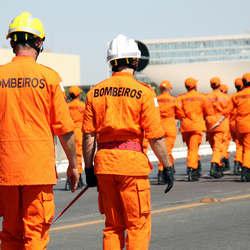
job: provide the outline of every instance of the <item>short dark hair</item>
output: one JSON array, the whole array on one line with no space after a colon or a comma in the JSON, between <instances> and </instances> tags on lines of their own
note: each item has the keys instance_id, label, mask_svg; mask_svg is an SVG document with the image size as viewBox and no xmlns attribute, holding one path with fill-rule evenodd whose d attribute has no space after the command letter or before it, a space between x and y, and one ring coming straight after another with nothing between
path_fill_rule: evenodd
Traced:
<instances>
[{"instance_id":1,"label":"short dark hair","mask_svg":"<svg viewBox=\"0 0 250 250\"><path fill-rule=\"evenodd\" d=\"M38 52L36 53L40 53L42 49L41 48L41 42L45 39L42 39L32 34L25 32L15 32L10 35L11 40L10 42L14 52L15 52L15 48L18 46L27 46L27 45L33 48Z\"/></svg>"},{"instance_id":2,"label":"short dark hair","mask_svg":"<svg viewBox=\"0 0 250 250\"><path fill-rule=\"evenodd\" d=\"M210 85L212 89L217 89L221 86L216 83L211 83L211 85Z\"/></svg>"},{"instance_id":3,"label":"short dark hair","mask_svg":"<svg viewBox=\"0 0 250 250\"><path fill-rule=\"evenodd\" d=\"M249 82L245 79L244 78L242 79L244 87L246 87L250 86L250 82Z\"/></svg>"},{"instance_id":4,"label":"short dark hair","mask_svg":"<svg viewBox=\"0 0 250 250\"><path fill-rule=\"evenodd\" d=\"M134 70L136 70L138 66L138 59L136 58L123 58L121 59L117 59L113 60L110 62L112 69L113 72L117 72L121 70L121 69L127 67L125 68L130 68Z\"/></svg>"}]
</instances>

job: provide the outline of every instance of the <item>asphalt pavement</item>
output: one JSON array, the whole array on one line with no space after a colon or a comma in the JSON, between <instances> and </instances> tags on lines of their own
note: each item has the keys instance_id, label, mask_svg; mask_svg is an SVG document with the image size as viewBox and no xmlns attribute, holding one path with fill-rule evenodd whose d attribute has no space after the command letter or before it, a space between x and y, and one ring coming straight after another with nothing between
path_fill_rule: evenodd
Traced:
<instances>
[{"instance_id":1,"label":"asphalt pavement","mask_svg":"<svg viewBox=\"0 0 250 250\"><path fill-rule=\"evenodd\" d=\"M185 164L184 160L180 160L176 161L176 179L174 188L168 194L164 194L164 186L156 184L156 167L150 176L151 182L152 204L152 234L150 248L152 250L172 250L211 250L215 249L236 250L245 250L250 249L250 183L241 183L238 176L233 176L229 170L222 179L217 180L209 178L209 157L202 158L202 177L199 182L187 182ZM97 250L102 249L102 230L104 226L104 218L98 213L97 196L96 188L91 188L71 207L69 211L53 225L50 234L51 238L48 249L59 250ZM65 177L60 175L58 184L55 188L55 192L57 213L76 195L64 190Z\"/></svg>"}]
</instances>

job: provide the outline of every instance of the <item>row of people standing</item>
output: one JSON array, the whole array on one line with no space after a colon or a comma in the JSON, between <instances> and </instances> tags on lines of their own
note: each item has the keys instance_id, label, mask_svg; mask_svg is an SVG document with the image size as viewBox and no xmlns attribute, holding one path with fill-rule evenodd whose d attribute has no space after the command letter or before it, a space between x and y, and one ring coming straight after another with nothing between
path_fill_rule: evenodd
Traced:
<instances>
[{"instance_id":1,"label":"row of people standing","mask_svg":"<svg viewBox=\"0 0 250 250\"><path fill-rule=\"evenodd\" d=\"M236 144L236 149L234 169L234 174L241 174L241 181L249 181L248 167L248 159L245 152L248 146L247 139L243 140L246 136L247 131L245 120L248 116L248 109L247 105L249 97L245 93L242 98L240 93L230 96L227 94L228 88L226 85L222 84L220 78L214 77L210 79L211 93L204 94L197 91L197 80L193 78L188 78L184 81L187 92L175 97L170 94L172 88L172 84L166 80L160 84L160 90L161 94L157 97L160 109L162 126L164 128L166 139L166 146L168 153L170 165L174 166L174 161L172 153L177 133L176 124L176 119L180 120L180 131L182 135L183 142L187 145L188 150L186 163L188 179L190 181L197 181L201 175L201 169L200 158L198 153L199 147L202 141L203 135L206 131L206 139L209 143L213 151L211 159L210 176L214 178L221 178L223 175L223 171L229 169L229 158L228 149L231 137ZM247 92L249 74L245 74L242 78L235 79L235 87L237 92L241 91L244 87L244 92ZM162 183L162 169L159 162L158 177L158 183ZM241 108L244 107L244 112ZM243 122L244 126L241 125Z\"/></svg>"}]
</instances>

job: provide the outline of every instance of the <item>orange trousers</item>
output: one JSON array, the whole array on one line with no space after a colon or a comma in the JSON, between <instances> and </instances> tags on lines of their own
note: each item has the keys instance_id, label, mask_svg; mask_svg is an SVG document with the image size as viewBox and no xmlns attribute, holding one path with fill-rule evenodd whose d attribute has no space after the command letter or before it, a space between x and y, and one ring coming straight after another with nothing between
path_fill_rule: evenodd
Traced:
<instances>
[{"instance_id":1,"label":"orange trousers","mask_svg":"<svg viewBox=\"0 0 250 250\"><path fill-rule=\"evenodd\" d=\"M242 160L242 165L247 168L250 168L250 133L239 133L239 141L243 148L243 153L242 157L243 161Z\"/></svg>"},{"instance_id":2,"label":"orange trousers","mask_svg":"<svg viewBox=\"0 0 250 250\"><path fill-rule=\"evenodd\" d=\"M236 146L236 150L234 160L239 162L242 163L243 151L243 147L239 139L239 137L238 133L237 133L233 131L231 131L233 141L234 141Z\"/></svg>"},{"instance_id":3,"label":"orange trousers","mask_svg":"<svg viewBox=\"0 0 250 250\"><path fill-rule=\"evenodd\" d=\"M239 139L237 139L239 138L235 139L236 149L235 156L234 160L239 162L242 163L243 161L243 148L242 144L241 144Z\"/></svg>"},{"instance_id":4,"label":"orange trousers","mask_svg":"<svg viewBox=\"0 0 250 250\"><path fill-rule=\"evenodd\" d=\"M230 155L228 151L231 139L231 135L229 131L227 132L225 132L224 135L223 143L222 152L222 156L226 158L226 159L230 159L229 158Z\"/></svg>"},{"instance_id":5,"label":"orange trousers","mask_svg":"<svg viewBox=\"0 0 250 250\"><path fill-rule=\"evenodd\" d=\"M172 151L175 143L176 137L176 135L171 135L173 136L166 136L165 139L166 146L168 157L168 161L171 166L175 165L174 164L174 158L172 154ZM159 162L158 165L158 170L162 171L163 170L163 166L162 163Z\"/></svg>"},{"instance_id":6,"label":"orange trousers","mask_svg":"<svg viewBox=\"0 0 250 250\"><path fill-rule=\"evenodd\" d=\"M101 213L105 214L105 227L103 231L103 250L122 250L126 244L126 250L148 250L149 246L151 230L150 197L150 184L147 176L128 176L105 174L97 174L98 184L98 188L99 194L98 198L99 202L99 209ZM125 238L125 232L126 234L126 241Z\"/></svg>"},{"instance_id":7,"label":"orange trousers","mask_svg":"<svg viewBox=\"0 0 250 250\"><path fill-rule=\"evenodd\" d=\"M1 250L45 250L49 240L49 236L48 231L54 215L55 205L54 207L53 185L31 185L27 186L0 186L0 204L3 217L1 239Z\"/></svg>"},{"instance_id":8,"label":"orange trousers","mask_svg":"<svg viewBox=\"0 0 250 250\"><path fill-rule=\"evenodd\" d=\"M212 157L211 162L216 163L221 166L221 160L223 157L223 151L225 135L225 132L217 131L219 132L209 132L207 135L208 140L213 152L212 153Z\"/></svg>"},{"instance_id":9,"label":"orange trousers","mask_svg":"<svg viewBox=\"0 0 250 250\"><path fill-rule=\"evenodd\" d=\"M198 167L198 162L199 158L200 158L198 153L200 144L201 144L202 140L202 132L196 132L193 131L189 132L183 132L182 135L183 141L186 143L188 150L186 163L187 167L194 169L197 169Z\"/></svg>"},{"instance_id":10,"label":"orange trousers","mask_svg":"<svg viewBox=\"0 0 250 250\"><path fill-rule=\"evenodd\" d=\"M82 174L83 170L82 165L82 135L83 137L82 133L81 128L75 128L74 132L75 136L76 149L77 161L77 166L79 174Z\"/></svg>"}]
</instances>

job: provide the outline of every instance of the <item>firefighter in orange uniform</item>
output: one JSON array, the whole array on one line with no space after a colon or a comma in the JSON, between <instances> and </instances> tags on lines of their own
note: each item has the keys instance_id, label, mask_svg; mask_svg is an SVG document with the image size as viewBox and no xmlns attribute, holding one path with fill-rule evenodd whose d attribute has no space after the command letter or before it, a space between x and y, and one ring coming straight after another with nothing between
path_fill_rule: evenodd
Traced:
<instances>
[{"instance_id":1,"label":"firefighter in orange uniform","mask_svg":"<svg viewBox=\"0 0 250 250\"><path fill-rule=\"evenodd\" d=\"M49 240L48 232L54 215L54 203L53 186L56 182L55 155L53 136L58 135L69 161L69 166L67 172L68 176L72 181L72 192L76 189L79 176L76 164L76 156L73 131L74 127L63 94L60 84L61 80L59 76L55 71L35 62L41 51L45 35L42 23L39 19L33 18L29 12L23 12L13 19L9 26L7 38L10 38L10 43L16 56L12 60L11 62L0 67L0 90L1 94L0 103L1 116L0 123L0 138L1 142L0 153L0 210L3 217L1 237L1 250L45 250Z\"/></svg>"},{"instance_id":2,"label":"firefighter in orange uniform","mask_svg":"<svg viewBox=\"0 0 250 250\"><path fill-rule=\"evenodd\" d=\"M250 125L249 127L250 121L250 73L245 73L247 74L244 74L242 79L244 88L232 96L231 101L232 99L233 108L236 109L236 126L237 136L241 145L242 145L243 149L243 156L241 175L241 181L245 182L249 182L250 180Z\"/></svg>"},{"instance_id":3,"label":"firefighter in orange uniform","mask_svg":"<svg viewBox=\"0 0 250 250\"><path fill-rule=\"evenodd\" d=\"M183 140L186 144L188 149L187 161L186 163L187 167L188 179L190 181L198 181L201 174L198 168L199 155L198 154L199 147L202 141L202 135L204 131L206 131L204 116L208 114L209 108L205 96L197 91L197 80L190 77L185 80L185 85L187 92L183 94L178 96L177 118L180 119L181 125L180 129L182 134Z\"/></svg>"},{"instance_id":4,"label":"firefighter in orange uniform","mask_svg":"<svg viewBox=\"0 0 250 250\"><path fill-rule=\"evenodd\" d=\"M223 145L224 143L223 150L223 159L222 157L223 171L225 171L230 170L230 164L229 159L230 155L228 151L231 139L231 137L230 128L229 130L225 132L224 136ZM220 87L220 91L223 93L228 95L228 86L225 84L221 84ZM229 117L225 119L227 119L227 122L229 122ZM231 116L231 113L230 114Z\"/></svg>"},{"instance_id":5,"label":"firefighter in orange uniform","mask_svg":"<svg viewBox=\"0 0 250 250\"><path fill-rule=\"evenodd\" d=\"M235 143L236 147L236 150L234 160L234 171L233 171L235 175L239 175L241 171L242 163L242 146L240 143L238 135L238 131L236 129L236 120L237 110L234 108L230 115L230 130L232 138ZM234 83L235 85L236 92L238 92L242 90L243 88L243 83L242 78L236 78Z\"/></svg>"},{"instance_id":6,"label":"firefighter in orange uniform","mask_svg":"<svg viewBox=\"0 0 250 250\"><path fill-rule=\"evenodd\" d=\"M176 110L177 102L176 98L171 95L170 92L172 88L172 84L167 80L164 80L160 85L160 89L161 93L157 98L159 106L161 118L161 123L163 128L165 132L166 147L168 155L169 163L173 168L174 170L174 159L172 153L172 149L173 149L176 138L177 133L175 116ZM159 161L158 168L158 184L164 184L163 173L163 166Z\"/></svg>"},{"instance_id":7,"label":"firefighter in orange uniform","mask_svg":"<svg viewBox=\"0 0 250 250\"><path fill-rule=\"evenodd\" d=\"M220 78L216 77L210 78L210 85L213 90L211 93L207 94L207 98L211 105L213 111L212 115L211 115L206 118L207 132L207 136L208 140L213 152L212 155L210 171L210 176L214 178L221 178L223 175L223 167L222 163L224 142L225 138L225 134L227 134L229 130L229 119L226 118L229 116L230 108L229 110L230 102L230 97L226 94L225 94L220 91L220 87L221 83Z\"/></svg>"},{"instance_id":8,"label":"firefighter in orange uniform","mask_svg":"<svg viewBox=\"0 0 250 250\"><path fill-rule=\"evenodd\" d=\"M168 165L165 145L164 132L160 125L160 116L156 98L151 89L145 84L137 81L132 74L139 69L141 53L135 40L129 39L123 35L119 35L109 44L107 60L110 64L113 72L111 77L101 82L89 91L87 95L83 126L84 136L84 153L86 180L89 186L96 186L94 171L97 177L99 196L99 206L100 212L105 214L105 228L103 232L103 250L123 249L126 243L126 249L131 250L139 249L144 250L149 249L149 243L151 230L150 199L150 184L148 178L150 167L147 157L142 151L141 143L144 136L149 140L151 147L163 165L165 177L168 181L168 189L173 185L173 175L172 170ZM97 151L95 154L95 140L97 144ZM92 163L94 158L94 168Z\"/></svg>"},{"instance_id":9,"label":"firefighter in orange uniform","mask_svg":"<svg viewBox=\"0 0 250 250\"><path fill-rule=\"evenodd\" d=\"M73 86L69 88L70 103L69 101L68 105L71 117L74 122L75 127L74 131L75 137L76 147L77 161L77 165L79 174L80 174L78 187L81 188L85 185L84 184L82 178L82 174L83 170L82 165L82 128L83 116L85 108L85 104L80 99L82 91L78 86Z\"/></svg>"}]
</instances>

